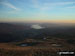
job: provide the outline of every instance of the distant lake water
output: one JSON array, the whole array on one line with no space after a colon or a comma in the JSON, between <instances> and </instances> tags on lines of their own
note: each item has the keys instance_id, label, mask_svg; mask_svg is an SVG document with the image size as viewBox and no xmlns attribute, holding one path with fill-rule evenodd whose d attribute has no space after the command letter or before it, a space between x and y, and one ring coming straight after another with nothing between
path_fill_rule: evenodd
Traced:
<instances>
[{"instance_id":1,"label":"distant lake water","mask_svg":"<svg viewBox=\"0 0 75 56\"><path fill-rule=\"evenodd\" d=\"M39 43L21 43L19 44L17 45L19 46L23 46L21 47L30 46L34 46L38 44Z\"/></svg>"}]
</instances>

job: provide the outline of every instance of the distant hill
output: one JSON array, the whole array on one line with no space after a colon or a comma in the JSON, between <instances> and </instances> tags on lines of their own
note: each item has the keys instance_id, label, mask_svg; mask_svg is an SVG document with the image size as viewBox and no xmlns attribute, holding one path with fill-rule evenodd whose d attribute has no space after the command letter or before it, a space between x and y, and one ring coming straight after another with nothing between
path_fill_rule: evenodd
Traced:
<instances>
[{"instance_id":1,"label":"distant hill","mask_svg":"<svg viewBox=\"0 0 75 56\"><path fill-rule=\"evenodd\" d=\"M13 41L20 40L21 40L23 35L24 35L22 31L29 29L30 28L26 25L20 25L16 24L4 23L0 23L0 42L7 42L11 41L15 40Z\"/></svg>"},{"instance_id":2,"label":"distant hill","mask_svg":"<svg viewBox=\"0 0 75 56\"><path fill-rule=\"evenodd\" d=\"M17 41L24 40L26 38L33 38L38 39L39 38L40 39L45 37L52 38L54 37L59 38L71 39L75 39L75 26L73 25L74 26L69 25L71 26L67 25L69 26L65 25L51 24L44 24L46 23L42 24L38 24L43 27L45 27L41 29L37 29L31 28L32 25L36 25L32 23L33 24L29 23L21 24L7 23L0 23L0 42L6 42Z\"/></svg>"}]
</instances>

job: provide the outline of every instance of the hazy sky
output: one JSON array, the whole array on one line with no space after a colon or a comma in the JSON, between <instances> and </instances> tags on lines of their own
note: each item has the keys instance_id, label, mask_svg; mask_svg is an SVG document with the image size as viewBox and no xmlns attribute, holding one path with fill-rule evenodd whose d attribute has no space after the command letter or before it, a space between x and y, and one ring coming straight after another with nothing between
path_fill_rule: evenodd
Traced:
<instances>
[{"instance_id":1,"label":"hazy sky","mask_svg":"<svg viewBox=\"0 0 75 56\"><path fill-rule=\"evenodd\" d=\"M75 0L0 0L0 21L4 21L7 22L5 21L10 22L12 21L19 22L31 21L34 22L32 21L37 22L35 21L39 22L37 21L42 22L66 22L70 23L68 22L72 23L73 22L74 24L75 20Z\"/></svg>"}]
</instances>

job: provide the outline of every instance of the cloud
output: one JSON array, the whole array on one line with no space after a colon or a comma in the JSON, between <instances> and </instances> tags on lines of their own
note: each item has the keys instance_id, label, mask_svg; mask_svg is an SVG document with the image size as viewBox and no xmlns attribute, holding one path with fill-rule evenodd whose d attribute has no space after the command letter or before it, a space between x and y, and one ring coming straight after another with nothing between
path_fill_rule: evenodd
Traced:
<instances>
[{"instance_id":1,"label":"cloud","mask_svg":"<svg viewBox=\"0 0 75 56\"><path fill-rule=\"evenodd\" d=\"M61 6L70 5L74 4L75 2L60 2L56 3L44 3L44 7L43 5L41 9L43 9L48 10L49 8L49 10L54 8L57 7ZM70 8L74 8L75 6L71 7L67 7Z\"/></svg>"},{"instance_id":2,"label":"cloud","mask_svg":"<svg viewBox=\"0 0 75 56\"><path fill-rule=\"evenodd\" d=\"M50 10L49 11L57 8L58 9L63 9L64 8L65 10L66 6L68 8L75 8L75 6L71 6L75 4L75 2L45 2L43 3L39 1L41 0L32 0L33 2L33 6L32 7L36 8L38 11L39 12L34 14L35 18L37 17L44 18L49 18L49 16L50 15L46 14L46 11ZM41 4L40 5L40 3L41 3ZM71 7L68 7L69 6Z\"/></svg>"},{"instance_id":3,"label":"cloud","mask_svg":"<svg viewBox=\"0 0 75 56\"><path fill-rule=\"evenodd\" d=\"M38 0L32 0L33 6L34 8L38 8L39 7L39 3Z\"/></svg>"},{"instance_id":4,"label":"cloud","mask_svg":"<svg viewBox=\"0 0 75 56\"><path fill-rule=\"evenodd\" d=\"M6 6L15 10L19 10L21 9L17 8L12 4L8 2L0 2L0 4Z\"/></svg>"},{"instance_id":5,"label":"cloud","mask_svg":"<svg viewBox=\"0 0 75 56\"><path fill-rule=\"evenodd\" d=\"M45 3L46 6L55 6L60 5L58 6L63 5L67 5L74 4L75 2L60 2L56 3Z\"/></svg>"},{"instance_id":6,"label":"cloud","mask_svg":"<svg viewBox=\"0 0 75 56\"><path fill-rule=\"evenodd\" d=\"M45 28L39 25L32 25L31 28L36 29L42 29Z\"/></svg>"},{"instance_id":7,"label":"cloud","mask_svg":"<svg viewBox=\"0 0 75 56\"><path fill-rule=\"evenodd\" d=\"M41 11L44 10L48 10L52 9L56 7L68 5L72 5L75 4L75 2L55 2L53 3L49 2L45 2L43 3L39 1L41 0L32 0L33 4L34 4L34 8L40 9ZM75 7L71 7L69 8L73 8ZM40 5L40 3L41 3L41 4Z\"/></svg>"},{"instance_id":8,"label":"cloud","mask_svg":"<svg viewBox=\"0 0 75 56\"><path fill-rule=\"evenodd\" d=\"M43 6L45 5L38 0L32 0L33 5L30 7L35 8L41 10L41 11L51 9L47 6Z\"/></svg>"},{"instance_id":9,"label":"cloud","mask_svg":"<svg viewBox=\"0 0 75 56\"><path fill-rule=\"evenodd\" d=\"M65 7L70 9L75 8L75 6L71 6L69 7Z\"/></svg>"}]
</instances>

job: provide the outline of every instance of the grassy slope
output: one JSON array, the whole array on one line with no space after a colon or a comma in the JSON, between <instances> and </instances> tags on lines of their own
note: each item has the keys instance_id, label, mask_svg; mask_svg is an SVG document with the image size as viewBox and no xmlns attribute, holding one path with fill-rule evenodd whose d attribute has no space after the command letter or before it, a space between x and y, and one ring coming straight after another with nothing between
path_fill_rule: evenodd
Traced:
<instances>
[{"instance_id":1,"label":"grassy slope","mask_svg":"<svg viewBox=\"0 0 75 56\"><path fill-rule=\"evenodd\" d=\"M0 43L0 56L27 56L25 55L29 56L33 56L31 55L38 56L43 56L41 55L46 56L53 55L58 56L57 52L60 51L64 51L65 50L70 51L75 50L74 46L75 48L75 45L69 44L64 40L60 39L51 39L46 41L45 41L41 43L36 46L31 46L23 47L17 46L15 45L21 42L15 43ZM50 44L54 43L55 40L55 43L59 43L62 44L63 47L54 47Z\"/></svg>"}]
</instances>

